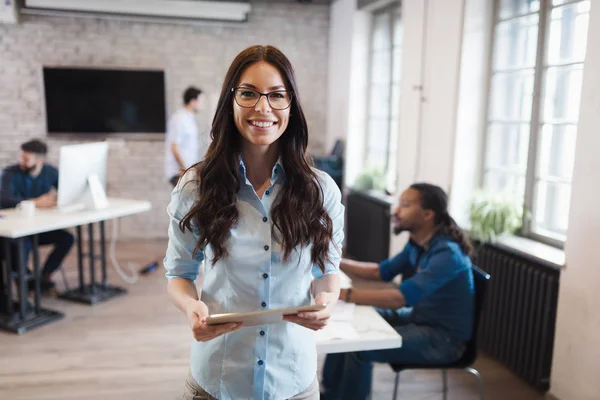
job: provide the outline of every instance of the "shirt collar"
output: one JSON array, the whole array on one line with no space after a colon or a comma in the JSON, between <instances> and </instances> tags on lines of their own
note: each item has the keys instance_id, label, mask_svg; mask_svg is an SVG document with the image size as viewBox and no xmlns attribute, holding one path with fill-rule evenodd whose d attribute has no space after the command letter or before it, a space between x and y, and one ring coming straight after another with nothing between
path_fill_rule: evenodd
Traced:
<instances>
[{"instance_id":1,"label":"shirt collar","mask_svg":"<svg viewBox=\"0 0 600 400\"><path fill-rule=\"evenodd\" d=\"M418 242L412 239L409 240L415 245L425 250L426 251L430 249L431 245L435 242L439 235L437 229L436 229L427 236L422 241Z\"/></svg>"},{"instance_id":2,"label":"shirt collar","mask_svg":"<svg viewBox=\"0 0 600 400\"><path fill-rule=\"evenodd\" d=\"M285 171L282 164L282 160L280 155L272 170L271 178L271 182L274 183L280 176L283 177L285 176ZM246 172L246 167L243 161L242 155L240 153L238 156L240 172L246 181L246 183L249 183Z\"/></svg>"}]
</instances>

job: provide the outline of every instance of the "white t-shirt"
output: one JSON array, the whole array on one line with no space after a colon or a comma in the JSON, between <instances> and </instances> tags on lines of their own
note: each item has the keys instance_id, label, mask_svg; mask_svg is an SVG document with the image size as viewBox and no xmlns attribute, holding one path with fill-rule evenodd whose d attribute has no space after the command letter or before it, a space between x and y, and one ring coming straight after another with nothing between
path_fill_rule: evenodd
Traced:
<instances>
[{"instance_id":1,"label":"white t-shirt","mask_svg":"<svg viewBox=\"0 0 600 400\"><path fill-rule=\"evenodd\" d=\"M180 173L180 167L171 150L171 144L174 143L178 144L179 151L187 168L196 163L200 160L198 129L194 114L183 107L175 113L168 121L165 148L165 175L168 180Z\"/></svg>"}]
</instances>

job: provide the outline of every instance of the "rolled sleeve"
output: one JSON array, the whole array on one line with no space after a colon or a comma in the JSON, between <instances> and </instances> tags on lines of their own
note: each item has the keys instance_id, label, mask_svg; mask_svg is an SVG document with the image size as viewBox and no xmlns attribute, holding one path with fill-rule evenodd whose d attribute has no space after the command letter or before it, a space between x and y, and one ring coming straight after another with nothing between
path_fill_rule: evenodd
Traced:
<instances>
[{"instance_id":1,"label":"rolled sleeve","mask_svg":"<svg viewBox=\"0 0 600 400\"><path fill-rule=\"evenodd\" d=\"M176 187L172 191L170 203L167 208L167 212L169 219L168 236L169 240L164 261L164 266L166 270L166 277L170 279L176 277L195 281L199 273L201 264L204 259L204 249L200 249L195 255L193 253L198 241L197 230L188 230L182 231L179 226L181 221L193 206L195 197L194 191L196 187L191 178L194 172L190 171L181 179Z\"/></svg>"},{"instance_id":2,"label":"rolled sleeve","mask_svg":"<svg viewBox=\"0 0 600 400\"><path fill-rule=\"evenodd\" d=\"M443 246L432 254L426 269L418 273L413 277L402 282L399 288L403 295L408 306L412 306L420 300L432 293L452 280L465 269L465 265L457 251L453 251L449 246Z\"/></svg>"},{"instance_id":3,"label":"rolled sleeve","mask_svg":"<svg viewBox=\"0 0 600 400\"><path fill-rule=\"evenodd\" d=\"M329 260L325 264L324 274L318 266L314 265L312 269L313 277L318 278L330 274L337 274L339 271L339 267L342 256L342 249L344 237L344 216L345 208L341 201L341 193L338 187L331 177L323 171L315 170L320 179L323 196L323 203L325 211L327 212L333 223L333 232L332 239L329 246L328 255Z\"/></svg>"}]
</instances>

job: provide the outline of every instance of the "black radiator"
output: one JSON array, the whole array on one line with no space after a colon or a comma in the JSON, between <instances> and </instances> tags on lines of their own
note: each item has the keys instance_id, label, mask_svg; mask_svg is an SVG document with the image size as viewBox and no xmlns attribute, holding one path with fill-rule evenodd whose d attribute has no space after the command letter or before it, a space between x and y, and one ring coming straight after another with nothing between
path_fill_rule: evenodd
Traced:
<instances>
[{"instance_id":1,"label":"black radiator","mask_svg":"<svg viewBox=\"0 0 600 400\"><path fill-rule=\"evenodd\" d=\"M491 275L486 301L482 313L478 339L482 350L505 365L520 377L539 390L545 391L549 390L555 328L560 270L556 268L492 245L484 245L479 250L476 261L479 266Z\"/></svg>"}]
</instances>

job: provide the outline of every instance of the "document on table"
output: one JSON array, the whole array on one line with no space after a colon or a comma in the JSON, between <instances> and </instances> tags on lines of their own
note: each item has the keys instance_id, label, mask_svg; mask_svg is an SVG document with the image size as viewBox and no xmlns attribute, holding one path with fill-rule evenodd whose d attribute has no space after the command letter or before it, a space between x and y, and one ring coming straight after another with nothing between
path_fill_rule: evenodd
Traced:
<instances>
[{"instance_id":1,"label":"document on table","mask_svg":"<svg viewBox=\"0 0 600 400\"><path fill-rule=\"evenodd\" d=\"M338 300L334 309L331 317L331 321L339 321L350 322L353 320L355 307L356 305L353 303L348 303L341 300Z\"/></svg>"},{"instance_id":2,"label":"document on table","mask_svg":"<svg viewBox=\"0 0 600 400\"><path fill-rule=\"evenodd\" d=\"M329 323L323 330L316 332L320 340L349 339L357 339L360 337L353 326L352 322L354 314L355 304L351 303L347 303L339 300L334 309Z\"/></svg>"}]
</instances>

